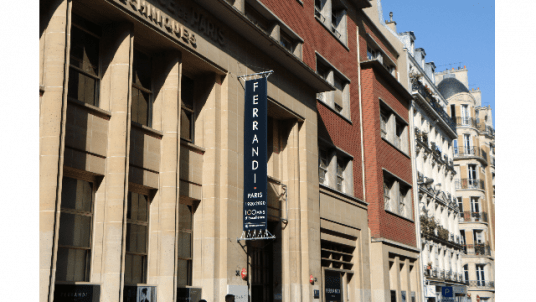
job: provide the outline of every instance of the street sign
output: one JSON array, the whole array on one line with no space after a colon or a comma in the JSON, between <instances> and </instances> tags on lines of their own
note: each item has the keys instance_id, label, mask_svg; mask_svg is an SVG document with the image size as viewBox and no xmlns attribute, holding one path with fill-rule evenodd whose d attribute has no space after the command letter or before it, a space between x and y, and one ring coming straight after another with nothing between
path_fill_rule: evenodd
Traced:
<instances>
[{"instance_id":1,"label":"street sign","mask_svg":"<svg viewBox=\"0 0 536 302\"><path fill-rule=\"evenodd\" d=\"M452 286L443 286L442 289L442 294L443 298L452 298L454 297L453 288Z\"/></svg>"}]
</instances>

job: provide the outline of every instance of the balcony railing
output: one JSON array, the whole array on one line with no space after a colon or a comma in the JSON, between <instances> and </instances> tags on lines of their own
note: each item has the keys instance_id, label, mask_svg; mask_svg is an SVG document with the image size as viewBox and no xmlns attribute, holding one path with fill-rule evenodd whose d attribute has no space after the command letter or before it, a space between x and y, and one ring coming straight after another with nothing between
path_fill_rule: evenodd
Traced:
<instances>
[{"instance_id":1,"label":"balcony railing","mask_svg":"<svg viewBox=\"0 0 536 302\"><path fill-rule=\"evenodd\" d=\"M491 289L495 288L494 281L480 280L468 280L467 283L469 287L473 287L482 288Z\"/></svg>"},{"instance_id":2,"label":"balcony railing","mask_svg":"<svg viewBox=\"0 0 536 302\"><path fill-rule=\"evenodd\" d=\"M467 178L463 178L465 179L457 179L455 182L455 188L458 189L478 189L483 190L485 189L484 182L483 180Z\"/></svg>"},{"instance_id":3,"label":"balcony railing","mask_svg":"<svg viewBox=\"0 0 536 302\"><path fill-rule=\"evenodd\" d=\"M472 212L466 211L460 213L460 222L488 222L488 217L486 212Z\"/></svg>"},{"instance_id":4,"label":"balcony railing","mask_svg":"<svg viewBox=\"0 0 536 302\"><path fill-rule=\"evenodd\" d=\"M456 117L456 124L457 126L468 127L472 127L477 128L477 122L474 118L470 117Z\"/></svg>"},{"instance_id":5,"label":"balcony railing","mask_svg":"<svg viewBox=\"0 0 536 302\"><path fill-rule=\"evenodd\" d=\"M486 153L482 151L481 148L472 146L473 147L454 147L454 156L457 157L470 157L474 156L484 158L487 162L487 154L483 154Z\"/></svg>"},{"instance_id":6,"label":"balcony railing","mask_svg":"<svg viewBox=\"0 0 536 302\"><path fill-rule=\"evenodd\" d=\"M466 250L466 254L468 255L483 256L491 256L491 249L489 245L485 244L469 244L465 246L464 245L464 250Z\"/></svg>"},{"instance_id":7,"label":"balcony railing","mask_svg":"<svg viewBox=\"0 0 536 302\"><path fill-rule=\"evenodd\" d=\"M416 91L423 96L423 98L427 100L430 105L437 113L447 124L455 133L456 131L456 123L445 111L438 103L429 91L428 92L429 88L424 86L420 81L414 79L412 82L412 90Z\"/></svg>"}]
</instances>

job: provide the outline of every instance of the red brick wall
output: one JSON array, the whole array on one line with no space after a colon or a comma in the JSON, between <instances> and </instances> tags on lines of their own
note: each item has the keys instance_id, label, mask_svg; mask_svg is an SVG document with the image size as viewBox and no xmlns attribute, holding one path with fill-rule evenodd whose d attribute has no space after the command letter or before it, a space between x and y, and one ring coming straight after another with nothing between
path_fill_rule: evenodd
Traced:
<instances>
[{"instance_id":1,"label":"red brick wall","mask_svg":"<svg viewBox=\"0 0 536 302\"><path fill-rule=\"evenodd\" d=\"M380 129L380 102L380 98L408 122L409 115L409 104L405 101L400 101L401 97L378 75L374 72L372 68L362 69L363 124L364 129L366 188L366 200L369 204L369 225L372 237L382 237L416 247L416 236L414 223L385 211L383 197L383 167L408 183L412 184L411 160L381 138Z\"/></svg>"},{"instance_id":2,"label":"red brick wall","mask_svg":"<svg viewBox=\"0 0 536 302\"><path fill-rule=\"evenodd\" d=\"M359 98L359 77L357 66L357 31L354 18L347 17L348 38L347 49L314 17L314 1L303 1L303 7L298 1L262 0L261 2L267 7L304 40L303 51L303 62L316 71L316 51L325 58L337 69L350 79L350 102L351 124L321 104L317 103L318 112L326 127L333 143L353 156L354 195L358 198L363 199L360 127ZM349 13L355 15L354 11Z\"/></svg>"},{"instance_id":3,"label":"red brick wall","mask_svg":"<svg viewBox=\"0 0 536 302\"><path fill-rule=\"evenodd\" d=\"M366 61L366 41L367 33L371 35L393 61L397 62L397 57L391 51L382 35L361 11L354 11L351 7L347 17L348 41L348 50L314 18L314 1L303 1L303 6L297 1L261 0L267 7L300 36L304 39L303 52L303 62L316 71L315 51L320 54L351 80L350 88L351 124L346 121L322 104L317 103L320 122L324 124L333 143L354 156L354 189L356 197L363 199L359 110L359 76L362 77L362 92L365 156L365 166L367 193L366 200L369 204L369 224L373 237L383 237L416 247L415 223L383 211L383 168L387 169L407 182L412 183L410 159L380 138L379 101L380 97L408 122L409 105L382 79L370 69L362 70L361 75L358 74L357 27L359 27L360 59Z\"/></svg>"}]
</instances>

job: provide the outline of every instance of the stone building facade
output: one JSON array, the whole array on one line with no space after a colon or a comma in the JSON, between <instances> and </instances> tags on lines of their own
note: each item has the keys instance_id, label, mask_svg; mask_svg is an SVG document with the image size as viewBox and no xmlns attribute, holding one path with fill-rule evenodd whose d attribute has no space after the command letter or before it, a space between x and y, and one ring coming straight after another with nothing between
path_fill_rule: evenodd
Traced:
<instances>
[{"instance_id":1,"label":"stone building facade","mask_svg":"<svg viewBox=\"0 0 536 302\"><path fill-rule=\"evenodd\" d=\"M415 185L418 189L416 209L419 215L420 242L424 288L423 294L426 301L442 301L441 286L452 286L455 294L455 301L464 301L466 297L466 288L462 266L462 259L464 252L460 235L459 222L461 215L457 202L455 183L456 172L454 166L454 141L457 137L456 130L456 122L447 113L448 102L442 95L436 85L434 62L425 62L426 53L423 48L415 48L416 37L412 31L398 34L408 51L409 69L409 76L414 99L412 103L414 109L413 116L415 145L414 167L417 176Z\"/></svg>"},{"instance_id":2,"label":"stone building facade","mask_svg":"<svg viewBox=\"0 0 536 302\"><path fill-rule=\"evenodd\" d=\"M188 297L220 302L227 293L234 293L238 301L330 301L329 293L350 301L389 301L393 294L398 299L420 291L412 193L409 131L411 96L397 78L406 64L397 60L402 47L390 45L381 28L362 9L375 7L368 1L314 1L186 0L42 0L40 8L40 301L63 301L92 296L94 301L131 301L143 297L165 301L183 301ZM237 241L242 232L244 117L244 89L240 76L270 70L275 71L268 79L268 227L276 240ZM380 109L390 110L389 137L380 136ZM366 58L369 47L387 52L386 63ZM383 184L387 182L393 191L391 208L386 211ZM396 191L405 193L401 208ZM364 148L364 138L372 138L370 147ZM404 125L401 138L395 130Z\"/></svg>"},{"instance_id":3,"label":"stone building facade","mask_svg":"<svg viewBox=\"0 0 536 302\"><path fill-rule=\"evenodd\" d=\"M439 91L449 102L448 112L457 123L457 138L454 142L454 164L457 175L455 183L457 194L457 201L460 211L460 230L465 252L462 259L464 278L468 287L468 295L473 302L480 301L494 301L495 283L495 201L494 197L495 155L495 134L492 122L491 110L489 106L482 106L481 93L480 88L469 90L468 71L465 67L435 73Z\"/></svg>"}]
</instances>

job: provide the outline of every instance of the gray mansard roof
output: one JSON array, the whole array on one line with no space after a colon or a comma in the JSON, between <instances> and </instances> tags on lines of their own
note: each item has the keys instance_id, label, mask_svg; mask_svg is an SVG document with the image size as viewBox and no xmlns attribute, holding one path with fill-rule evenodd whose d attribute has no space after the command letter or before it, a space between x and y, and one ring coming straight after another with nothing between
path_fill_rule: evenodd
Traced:
<instances>
[{"instance_id":1,"label":"gray mansard roof","mask_svg":"<svg viewBox=\"0 0 536 302\"><path fill-rule=\"evenodd\" d=\"M469 93L469 91L464 84L463 84L458 80L456 78L450 77L449 78L445 78L441 81L437 87L438 89L445 99L447 99L454 95L458 93L464 92Z\"/></svg>"}]
</instances>

